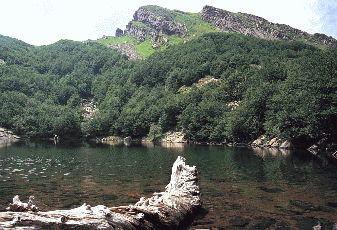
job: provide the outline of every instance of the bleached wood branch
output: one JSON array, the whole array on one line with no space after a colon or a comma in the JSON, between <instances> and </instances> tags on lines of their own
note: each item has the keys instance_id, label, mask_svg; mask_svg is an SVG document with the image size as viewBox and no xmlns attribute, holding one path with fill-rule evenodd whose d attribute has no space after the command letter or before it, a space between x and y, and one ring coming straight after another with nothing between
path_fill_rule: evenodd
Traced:
<instances>
[{"instance_id":1,"label":"bleached wood branch","mask_svg":"<svg viewBox=\"0 0 337 230\"><path fill-rule=\"evenodd\" d=\"M30 197L29 203L22 203L17 195L13 199L13 203L9 205L8 212L4 212L0 213L0 228L9 228L14 229L19 226L28 226L71 227L81 227L81 229L122 229L126 230L133 229L186 229L193 221L197 213L201 206L199 187L197 183L197 170L195 166L191 167L185 164L185 158L179 156L173 165L170 183L166 187L165 192L155 193L149 198L142 197L136 204L128 206L112 207L109 208L103 205L99 205L94 207L84 204L80 207L69 210L59 210L44 212L38 211L34 201L34 197Z\"/></svg>"}]
</instances>

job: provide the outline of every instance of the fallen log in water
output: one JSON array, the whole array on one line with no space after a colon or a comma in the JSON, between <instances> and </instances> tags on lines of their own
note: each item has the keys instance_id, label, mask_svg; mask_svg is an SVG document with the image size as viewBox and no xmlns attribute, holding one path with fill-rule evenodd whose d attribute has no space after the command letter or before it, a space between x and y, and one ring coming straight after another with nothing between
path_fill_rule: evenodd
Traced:
<instances>
[{"instance_id":1,"label":"fallen log in water","mask_svg":"<svg viewBox=\"0 0 337 230\"><path fill-rule=\"evenodd\" d=\"M69 210L58 210L45 212L39 211L34 202L34 197L31 196L28 203L22 203L17 195L13 199L13 204L9 204L8 211L0 213L0 228L9 228L14 229L19 226L38 226L56 229L60 228L64 229L67 228L80 227L80 229L122 229L126 230L137 229L186 229L193 221L197 213L201 207L199 188L197 182L197 170L195 166L191 167L185 164L185 159L179 156L173 165L170 183L166 187L166 192L154 193L151 198L142 198L136 204L128 206L112 207L109 208L103 205L99 205L94 207L84 204L80 207Z\"/></svg>"}]
</instances>

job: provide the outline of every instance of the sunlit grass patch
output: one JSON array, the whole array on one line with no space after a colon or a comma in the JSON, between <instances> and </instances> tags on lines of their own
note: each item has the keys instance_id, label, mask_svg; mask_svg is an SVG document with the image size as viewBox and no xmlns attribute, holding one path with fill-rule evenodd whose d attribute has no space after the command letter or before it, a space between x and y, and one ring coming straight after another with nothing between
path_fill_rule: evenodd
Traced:
<instances>
[{"instance_id":1,"label":"sunlit grass patch","mask_svg":"<svg viewBox=\"0 0 337 230\"><path fill-rule=\"evenodd\" d=\"M112 44L132 44L137 45L137 41L136 38L132 37L131 35L127 35L127 36L116 37L112 36L107 37L104 39L105 38L100 38L100 39L93 41L102 44L106 46Z\"/></svg>"}]
</instances>

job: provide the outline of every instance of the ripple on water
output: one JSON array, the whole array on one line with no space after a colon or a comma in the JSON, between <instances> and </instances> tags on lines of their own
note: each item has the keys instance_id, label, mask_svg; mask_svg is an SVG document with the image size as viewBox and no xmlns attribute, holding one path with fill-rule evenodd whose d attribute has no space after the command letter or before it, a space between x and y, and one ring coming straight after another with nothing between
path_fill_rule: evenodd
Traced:
<instances>
[{"instance_id":1,"label":"ripple on water","mask_svg":"<svg viewBox=\"0 0 337 230\"><path fill-rule=\"evenodd\" d=\"M320 177L324 178L322 172L317 177L312 168L319 168L315 162L303 162L292 155L272 157L264 156L266 160L256 156L248 149L220 148L195 148L191 146L181 153L190 164L196 164L200 172L200 179L199 183L203 200L203 205L208 211L203 218L195 221L193 229L266 229L306 229L311 229L320 221L325 229L332 229L331 223L324 222L322 218L335 220L332 210L337 210L337 202L334 195L337 191L337 184L329 177L330 184L317 191L325 191L314 201L305 193L313 193L313 189L302 189L308 179L310 184L314 183L313 188L321 188L316 182L327 184L325 180L314 179ZM30 157L23 155L21 159L8 157L0 160L0 182L0 190L1 198L6 197L7 201L0 201L0 206L8 205L13 196L13 191L18 191L23 195L39 195L38 201L44 204L48 209L65 209L77 207L86 202L91 201L95 204L107 204L126 205L134 202L136 196L151 195L158 190L155 183L145 183L138 179L138 175L148 174L149 165L157 156L147 150L154 150L148 147L136 149L138 154L130 155L138 161L131 160L123 165L125 155L120 153L121 148L109 148L103 158L102 152L107 149L94 148L74 149L76 154L69 154L65 148L58 149L54 148L49 149L34 149L34 156ZM168 180L173 159L172 154L158 154L158 164L154 165L153 170L159 166L168 166ZM284 179L275 183L271 180L279 177L270 177L274 174L280 176ZM124 191L134 189L136 195L132 196L126 195ZM305 219L306 215L318 216L315 220ZM311 169L307 167L308 163L313 165ZM145 160L151 155L151 161ZM165 153L172 152L165 148ZM91 176L88 180L83 175ZM134 151L134 147L126 150ZM55 151L52 156L50 150ZM160 176L160 183L164 179ZM312 203L302 202L306 200ZM176 154L175 149L172 153ZM26 183L29 178L30 182Z\"/></svg>"},{"instance_id":2,"label":"ripple on water","mask_svg":"<svg viewBox=\"0 0 337 230\"><path fill-rule=\"evenodd\" d=\"M28 173L35 173L33 172L37 169L35 168L28 170Z\"/></svg>"},{"instance_id":3,"label":"ripple on water","mask_svg":"<svg viewBox=\"0 0 337 230\"><path fill-rule=\"evenodd\" d=\"M24 170L25 169L13 169L12 173L13 172L20 172Z\"/></svg>"}]
</instances>

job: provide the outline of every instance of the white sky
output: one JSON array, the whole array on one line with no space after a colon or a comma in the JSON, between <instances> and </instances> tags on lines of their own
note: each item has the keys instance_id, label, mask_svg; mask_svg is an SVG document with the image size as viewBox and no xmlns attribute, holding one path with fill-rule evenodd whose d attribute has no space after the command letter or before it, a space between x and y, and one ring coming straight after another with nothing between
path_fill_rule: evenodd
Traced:
<instances>
[{"instance_id":1,"label":"white sky","mask_svg":"<svg viewBox=\"0 0 337 230\"><path fill-rule=\"evenodd\" d=\"M156 5L171 9L176 9L188 12L200 12L204 5L209 5L233 12L240 12L252 14L262 17L272 22L277 23L286 24L310 33L323 33L337 38L337 0L285 0L281 1L265 0L207 0L195 0L191 1L173 0L160 1L148 0L138 0L134 1L126 0L105 0L83 1L71 0L0 0L0 34L12 37L34 45L44 45L53 43L61 39L69 39L78 41L90 39L97 39L104 35L109 36L114 36L116 28L120 28L124 30L128 22L132 20L133 13L141 6L146 5Z\"/></svg>"}]
</instances>

